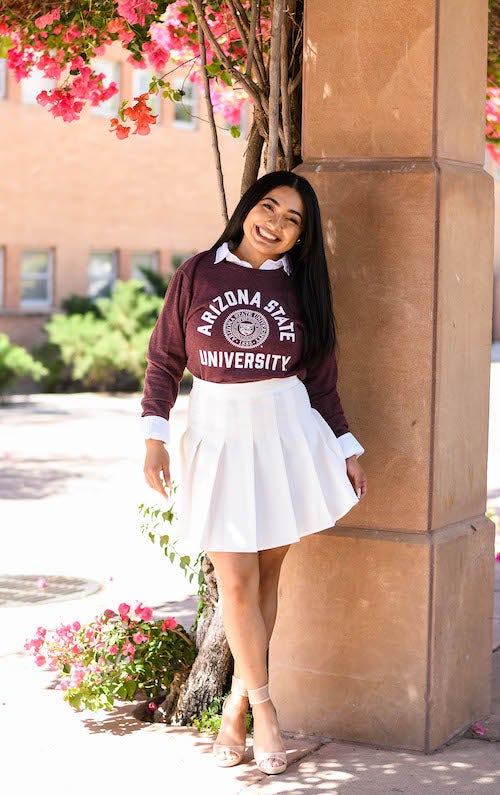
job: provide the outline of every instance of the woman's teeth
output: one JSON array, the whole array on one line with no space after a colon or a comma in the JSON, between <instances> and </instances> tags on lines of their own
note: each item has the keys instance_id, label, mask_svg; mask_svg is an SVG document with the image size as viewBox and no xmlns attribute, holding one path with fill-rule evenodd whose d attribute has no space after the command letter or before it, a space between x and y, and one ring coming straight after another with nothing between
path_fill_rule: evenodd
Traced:
<instances>
[{"instance_id":1,"label":"woman's teeth","mask_svg":"<svg viewBox=\"0 0 500 795\"><path fill-rule=\"evenodd\" d=\"M270 242L278 242L279 238L277 238L271 235L263 230L259 227L257 227L257 231L259 235Z\"/></svg>"}]
</instances>

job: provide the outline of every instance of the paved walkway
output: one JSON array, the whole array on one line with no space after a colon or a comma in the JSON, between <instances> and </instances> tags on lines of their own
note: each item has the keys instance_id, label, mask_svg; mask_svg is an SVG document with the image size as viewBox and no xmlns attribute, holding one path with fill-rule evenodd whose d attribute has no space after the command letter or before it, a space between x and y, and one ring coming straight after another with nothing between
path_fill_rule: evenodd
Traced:
<instances>
[{"instance_id":1,"label":"paved walkway","mask_svg":"<svg viewBox=\"0 0 500 795\"><path fill-rule=\"evenodd\" d=\"M22 650L24 640L40 625L54 627L63 621L91 619L98 611L137 599L153 607L158 615L173 615L188 628L193 621L196 603L195 590L138 531L137 504L155 497L141 479L143 447L137 423L139 396L113 397L87 394L19 396L0 412L0 513L3 538L0 574L73 577L93 583L100 589L77 600L0 608L0 750L3 788L49 795L116 792L126 795L153 788L155 792L191 793L216 790L225 795L261 790L266 793L411 793L496 793L500 791L500 756L497 743L465 738L432 755L382 750L324 738L287 737L290 765L284 775L268 777L258 771L248 752L249 763L229 769L216 768L210 760L211 740L190 729L141 724L131 717L129 704L111 713L74 713L53 688L53 674L37 668ZM490 444L488 487L490 506L500 514L500 350L492 351ZM495 653L495 695L487 735L500 738L500 650ZM174 440L182 432L187 399L180 397L173 415ZM497 569L495 649L500 647L500 562Z\"/></svg>"}]
</instances>

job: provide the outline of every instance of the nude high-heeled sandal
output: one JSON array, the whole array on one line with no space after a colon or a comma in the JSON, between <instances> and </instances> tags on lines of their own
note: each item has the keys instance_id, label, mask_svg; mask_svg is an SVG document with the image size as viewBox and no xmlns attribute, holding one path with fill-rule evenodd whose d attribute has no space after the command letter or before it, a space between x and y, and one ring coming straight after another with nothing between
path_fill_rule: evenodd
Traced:
<instances>
[{"instance_id":1,"label":"nude high-heeled sandal","mask_svg":"<svg viewBox=\"0 0 500 795\"><path fill-rule=\"evenodd\" d=\"M223 767L229 767L240 763L245 755L246 745L231 746L220 743L213 743L213 757L217 765ZM238 678L233 675L232 678L231 690L230 692L239 696L247 697L248 692L244 685L243 680ZM225 758L218 753L222 751L230 752L230 756ZM224 709L226 702L225 702L221 712L224 713Z\"/></svg>"},{"instance_id":2,"label":"nude high-heeled sandal","mask_svg":"<svg viewBox=\"0 0 500 795\"><path fill-rule=\"evenodd\" d=\"M254 749L254 757L258 768L263 772L269 775L279 774L285 771L287 767L287 757L285 751L263 752L256 752ZM251 706L270 700L268 689L268 682L265 685L259 688L248 690L248 697ZM273 767L270 763L271 760L277 760L282 763Z\"/></svg>"}]
</instances>

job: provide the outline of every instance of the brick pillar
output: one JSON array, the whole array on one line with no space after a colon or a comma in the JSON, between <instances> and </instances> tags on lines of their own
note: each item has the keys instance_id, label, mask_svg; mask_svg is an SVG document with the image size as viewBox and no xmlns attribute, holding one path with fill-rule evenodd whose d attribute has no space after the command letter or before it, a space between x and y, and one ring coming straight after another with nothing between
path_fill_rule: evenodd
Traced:
<instances>
[{"instance_id":1,"label":"brick pillar","mask_svg":"<svg viewBox=\"0 0 500 795\"><path fill-rule=\"evenodd\" d=\"M367 450L361 459L369 479L369 495L331 530L305 538L290 549L281 575L278 619L271 647L271 688L284 730L325 734L343 740L430 752L489 712L492 640L494 525L485 517L487 440L492 302L493 179L483 169L488 0L471 3L431 0L410 4L401 0L350 0L333 4L327 0L307 0L305 23L303 165L297 170L311 181L320 196L339 333L339 390L351 429Z\"/></svg>"}]
</instances>

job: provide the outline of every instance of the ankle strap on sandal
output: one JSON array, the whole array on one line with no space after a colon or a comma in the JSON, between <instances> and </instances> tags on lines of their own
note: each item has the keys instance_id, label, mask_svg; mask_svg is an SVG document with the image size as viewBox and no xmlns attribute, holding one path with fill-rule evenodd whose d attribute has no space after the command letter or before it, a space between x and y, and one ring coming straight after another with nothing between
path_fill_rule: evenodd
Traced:
<instances>
[{"instance_id":1,"label":"ankle strap on sandal","mask_svg":"<svg viewBox=\"0 0 500 795\"><path fill-rule=\"evenodd\" d=\"M268 682L265 685L259 688L253 689L248 689L248 696L250 705L258 704L270 700L268 688Z\"/></svg>"},{"instance_id":2,"label":"ankle strap on sandal","mask_svg":"<svg viewBox=\"0 0 500 795\"><path fill-rule=\"evenodd\" d=\"M244 697L248 697L248 692L244 685L243 680L233 675L232 678L231 691L237 695Z\"/></svg>"}]
</instances>

